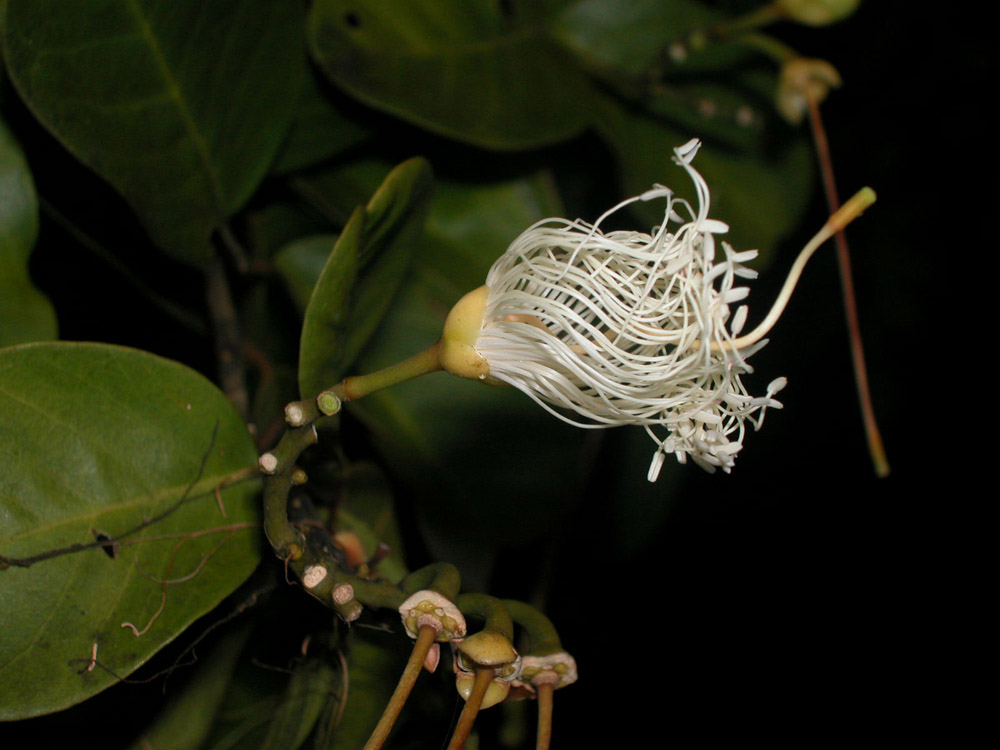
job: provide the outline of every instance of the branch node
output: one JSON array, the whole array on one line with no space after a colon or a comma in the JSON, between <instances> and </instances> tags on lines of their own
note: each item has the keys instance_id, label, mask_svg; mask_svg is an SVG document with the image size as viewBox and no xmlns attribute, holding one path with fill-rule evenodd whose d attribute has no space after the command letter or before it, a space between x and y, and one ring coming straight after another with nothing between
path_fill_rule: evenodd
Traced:
<instances>
[{"instance_id":1,"label":"branch node","mask_svg":"<svg viewBox=\"0 0 1000 750\"><path fill-rule=\"evenodd\" d=\"M299 427L307 423L307 417L301 405L297 402L291 402L285 406L284 412L286 422L293 427Z\"/></svg>"},{"instance_id":2,"label":"branch node","mask_svg":"<svg viewBox=\"0 0 1000 750\"><path fill-rule=\"evenodd\" d=\"M261 472L265 474L271 475L275 474L278 468L279 462L278 458L272 452L268 452L260 455L258 462Z\"/></svg>"},{"instance_id":3,"label":"branch node","mask_svg":"<svg viewBox=\"0 0 1000 750\"><path fill-rule=\"evenodd\" d=\"M335 604L340 605L346 605L354 599L354 589L352 585L348 583L341 583L333 588L331 595Z\"/></svg>"},{"instance_id":4,"label":"branch node","mask_svg":"<svg viewBox=\"0 0 1000 750\"><path fill-rule=\"evenodd\" d=\"M341 399L331 390L325 390L318 395L316 400L318 408L324 415L331 416L339 412L341 408Z\"/></svg>"},{"instance_id":5,"label":"branch node","mask_svg":"<svg viewBox=\"0 0 1000 750\"><path fill-rule=\"evenodd\" d=\"M326 567L322 565L312 565L307 567L304 571L301 579L304 587L308 589L314 588L327 577L328 571Z\"/></svg>"}]
</instances>

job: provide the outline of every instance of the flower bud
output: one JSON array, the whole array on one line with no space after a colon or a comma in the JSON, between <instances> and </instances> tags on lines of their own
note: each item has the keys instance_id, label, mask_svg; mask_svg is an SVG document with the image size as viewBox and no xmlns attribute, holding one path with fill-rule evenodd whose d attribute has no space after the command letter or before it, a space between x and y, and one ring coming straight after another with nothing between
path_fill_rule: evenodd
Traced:
<instances>
[{"instance_id":1,"label":"flower bud","mask_svg":"<svg viewBox=\"0 0 1000 750\"><path fill-rule=\"evenodd\" d=\"M823 26L837 22L851 15L860 4L860 0L776 0L777 4L791 20L810 26Z\"/></svg>"},{"instance_id":2,"label":"flower bud","mask_svg":"<svg viewBox=\"0 0 1000 750\"><path fill-rule=\"evenodd\" d=\"M786 63L782 68L776 102L779 111L783 117L793 125L799 124L805 116L810 101L821 102L825 100L831 88L838 88L842 82L838 71L828 62L818 59L796 58Z\"/></svg>"}]
</instances>

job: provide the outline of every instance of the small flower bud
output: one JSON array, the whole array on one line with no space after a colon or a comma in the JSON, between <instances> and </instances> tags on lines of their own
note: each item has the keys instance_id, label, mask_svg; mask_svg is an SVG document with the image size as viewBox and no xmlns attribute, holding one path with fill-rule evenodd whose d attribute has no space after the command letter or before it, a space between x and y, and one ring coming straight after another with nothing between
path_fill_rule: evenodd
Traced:
<instances>
[{"instance_id":1,"label":"small flower bud","mask_svg":"<svg viewBox=\"0 0 1000 750\"><path fill-rule=\"evenodd\" d=\"M506 636L496 630L485 629L465 639L451 643L456 651L455 665L457 670L472 672L478 666L494 667L495 679L508 682L516 680L520 676L522 659Z\"/></svg>"},{"instance_id":2,"label":"small flower bud","mask_svg":"<svg viewBox=\"0 0 1000 750\"><path fill-rule=\"evenodd\" d=\"M510 684L506 682L501 682L494 679L488 687L480 706L480 710L488 708L505 700L510 691ZM467 673L461 673L456 678L456 686L457 690L463 699L467 701L472 692L474 683L474 677Z\"/></svg>"},{"instance_id":3,"label":"small flower bud","mask_svg":"<svg viewBox=\"0 0 1000 750\"><path fill-rule=\"evenodd\" d=\"M438 592L431 590L424 590L413 593L398 609L403 625L408 635L415 639L421 626L428 624L436 628L438 641L449 641L455 638L463 638L467 631L465 618L455 604Z\"/></svg>"},{"instance_id":4,"label":"small flower bud","mask_svg":"<svg viewBox=\"0 0 1000 750\"><path fill-rule=\"evenodd\" d=\"M786 63L782 68L776 102L780 114L793 125L800 123L806 115L810 101L821 102L825 100L832 88L838 88L842 82L838 71L828 62L818 59L796 58Z\"/></svg>"},{"instance_id":5,"label":"small flower bud","mask_svg":"<svg viewBox=\"0 0 1000 750\"><path fill-rule=\"evenodd\" d=\"M777 4L791 20L810 26L822 26L837 22L851 15L860 4L860 0L776 0Z\"/></svg>"},{"instance_id":6,"label":"small flower bud","mask_svg":"<svg viewBox=\"0 0 1000 750\"><path fill-rule=\"evenodd\" d=\"M522 663L521 673L519 681L533 685L537 685L546 682L553 682L557 689L576 682L578 676L576 663L572 656L565 652L560 652L543 656L524 656Z\"/></svg>"}]
</instances>

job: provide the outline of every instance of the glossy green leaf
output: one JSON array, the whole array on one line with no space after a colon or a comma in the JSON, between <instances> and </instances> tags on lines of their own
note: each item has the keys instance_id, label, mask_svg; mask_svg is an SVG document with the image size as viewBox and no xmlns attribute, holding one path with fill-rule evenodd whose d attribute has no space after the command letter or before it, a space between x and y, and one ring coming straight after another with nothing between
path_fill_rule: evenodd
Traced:
<instances>
[{"instance_id":1,"label":"glossy green leaf","mask_svg":"<svg viewBox=\"0 0 1000 750\"><path fill-rule=\"evenodd\" d=\"M296 306L303 315L306 311L315 286L332 254L337 239L337 235L317 235L298 239L281 248L274 256L274 266L286 284ZM343 290L338 290L338 296L347 294L353 281L354 274L341 271L340 275L346 278L347 284ZM346 252L343 245L340 253Z\"/></svg>"},{"instance_id":2,"label":"glossy green leaf","mask_svg":"<svg viewBox=\"0 0 1000 750\"><path fill-rule=\"evenodd\" d=\"M589 85L572 60L547 37L541 24L520 24L505 15L500 3L482 0L414 0L404 3L388 3L377 0L318 0L311 8L307 31L311 54L334 83L364 103L448 137L487 148L505 149L528 148L565 140L586 127Z\"/></svg>"},{"instance_id":3,"label":"glossy green leaf","mask_svg":"<svg viewBox=\"0 0 1000 750\"><path fill-rule=\"evenodd\" d=\"M290 125L304 72L300 5L279 0L232 0L206 3L199 0L34 0L3 3L3 45L10 77L33 113L71 152L109 182L127 199L156 243L179 259L200 264L210 256L209 234L247 200L265 174Z\"/></svg>"},{"instance_id":4,"label":"glossy green leaf","mask_svg":"<svg viewBox=\"0 0 1000 750\"><path fill-rule=\"evenodd\" d=\"M31 282L28 272L28 260L38 235L38 204L31 173L21 149L4 124L0 121L0 347L32 341L57 338L57 321L51 302Z\"/></svg>"},{"instance_id":5,"label":"glossy green leaf","mask_svg":"<svg viewBox=\"0 0 1000 750\"><path fill-rule=\"evenodd\" d=\"M224 490L218 502L214 491L226 477L255 467L256 451L237 412L214 385L180 364L135 350L96 344L51 343L21 345L0 351L0 550L5 558L25 559L109 539L121 541L36 560L30 567L10 566L0 570L0 611L4 611L4 634L0 641L0 718L12 719L56 711L97 693L138 667L245 580L260 559L257 484L245 480ZM87 670L96 643L99 667Z\"/></svg>"},{"instance_id":6,"label":"glossy green leaf","mask_svg":"<svg viewBox=\"0 0 1000 750\"><path fill-rule=\"evenodd\" d=\"M188 750L199 746L208 735L217 711L230 684L234 668L249 635L249 628L245 627L238 631L228 634L197 667L196 673L180 694L171 699L156 720L131 746L131 750L146 750L151 747L160 750Z\"/></svg>"},{"instance_id":7,"label":"glossy green leaf","mask_svg":"<svg viewBox=\"0 0 1000 750\"><path fill-rule=\"evenodd\" d=\"M350 334L349 327L351 296L358 274L358 259L363 241L365 210L359 205L337 240L312 291L305 312L300 341L298 381L301 397L315 396L320 391L337 383L342 376L342 363L345 358L346 341Z\"/></svg>"},{"instance_id":8,"label":"glossy green leaf","mask_svg":"<svg viewBox=\"0 0 1000 750\"><path fill-rule=\"evenodd\" d=\"M299 384L303 398L340 381L379 324L407 270L420 236L430 201L432 179L428 162L415 157L400 165L389 174L364 208L357 211L340 236L313 292L304 318L300 348Z\"/></svg>"},{"instance_id":9,"label":"glossy green leaf","mask_svg":"<svg viewBox=\"0 0 1000 750\"><path fill-rule=\"evenodd\" d=\"M700 3L689 0L586 0L571 5L553 22L553 36L574 53L585 68L639 108L666 119L672 127L703 139L714 139L733 147L747 148L759 145L771 122L778 119L773 102L778 69L773 62L741 43L738 37L729 41L716 39L707 31L726 20L724 16Z\"/></svg>"},{"instance_id":10,"label":"glossy green leaf","mask_svg":"<svg viewBox=\"0 0 1000 750\"><path fill-rule=\"evenodd\" d=\"M607 77L636 76L647 72L670 56L672 45L683 45L673 50L674 58L691 54L688 42L691 32L706 29L712 21L718 21L720 16L704 6L689 0L672 0L668 4L658 0L583 0L570 3L555 17L551 25L551 35L581 59L589 70Z\"/></svg>"}]
</instances>

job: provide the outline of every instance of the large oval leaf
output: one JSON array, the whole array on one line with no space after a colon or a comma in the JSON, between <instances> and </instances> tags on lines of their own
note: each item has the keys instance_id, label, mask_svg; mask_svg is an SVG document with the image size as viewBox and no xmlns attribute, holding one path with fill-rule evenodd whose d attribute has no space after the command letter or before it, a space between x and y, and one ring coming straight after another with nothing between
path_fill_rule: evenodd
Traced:
<instances>
[{"instance_id":1,"label":"large oval leaf","mask_svg":"<svg viewBox=\"0 0 1000 750\"><path fill-rule=\"evenodd\" d=\"M4 124L0 121L0 347L31 341L53 339L57 337L57 325L55 312L50 301L31 283L28 273L28 260L36 240L38 231L38 205L32 177L23 153Z\"/></svg>"},{"instance_id":2,"label":"large oval leaf","mask_svg":"<svg viewBox=\"0 0 1000 750\"><path fill-rule=\"evenodd\" d=\"M773 102L779 72L773 62L741 41L738 35L721 40L709 31L726 20L719 12L693 0L585 0L568 6L553 23L553 36L576 55L581 65L615 91L649 111L666 118L678 129L706 139L714 138L730 146L746 148L760 143L769 121L778 118Z\"/></svg>"},{"instance_id":3,"label":"large oval leaf","mask_svg":"<svg viewBox=\"0 0 1000 750\"><path fill-rule=\"evenodd\" d=\"M313 56L334 83L367 104L451 138L487 148L508 149L533 147L564 140L586 127L588 83L569 56L549 40L540 25L511 23L499 4L490 0L415 0L396 4L378 0L318 0L311 9L307 35Z\"/></svg>"},{"instance_id":4,"label":"large oval leaf","mask_svg":"<svg viewBox=\"0 0 1000 750\"><path fill-rule=\"evenodd\" d=\"M208 258L210 231L242 205L261 180L288 130L304 72L301 5L283 0L34 0L3 4L3 43L10 77L33 113L68 149L120 191L140 217L155 242L180 259L200 263Z\"/></svg>"},{"instance_id":5,"label":"large oval leaf","mask_svg":"<svg viewBox=\"0 0 1000 750\"><path fill-rule=\"evenodd\" d=\"M0 350L0 553L8 563L0 572L0 607L5 625L0 644L0 719L22 718L64 708L97 693L137 668L244 580L259 561L259 521L255 482L243 482L225 489L217 500L215 491L226 478L254 467L256 451L238 414L214 385L180 364L135 350L94 344L50 343L24 345ZM46 553L93 542L107 543L43 559ZM95 649L100 666L87 670Z\"/></svg>"}]
</instances>

